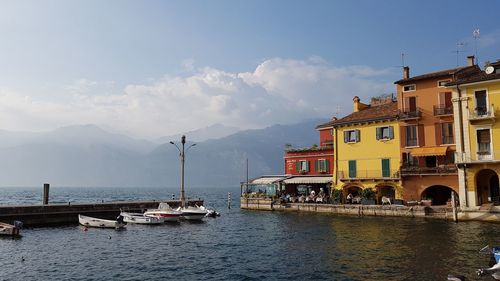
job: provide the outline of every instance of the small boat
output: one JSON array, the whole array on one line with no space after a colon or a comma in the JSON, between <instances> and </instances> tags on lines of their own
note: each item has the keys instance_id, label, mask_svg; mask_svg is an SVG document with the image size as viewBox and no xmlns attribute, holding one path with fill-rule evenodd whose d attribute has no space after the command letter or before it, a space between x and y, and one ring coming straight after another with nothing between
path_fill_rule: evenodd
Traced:
<instances>
[{"instance_id":1,"label":"small boat","mask_svg":"<svg viewBox=\"0 0 500 281\"><path fill-rule=\"evenodd\" d=\"M20 236L19 232L22 225L22 223L18 221L16 221L15 220L14 225L9 224L0 222L0 236Z\"/></svg>"},{"instance_id":2,"label":"small boat","mask_svg":"<svg viewBox=\"0 0 500 281\"><path fill-rule=\"evenodd\" d=\"M165 217L157 216L145 215L141 213L137 213L121 212L120 215L124 217L123 218L124 222L128 223L143 224L163 224L165 221Z\"/></svg>"},{"instance_id":3,"label":"small boat","mask_svg":"<svg viewBox=\"0 0 500 281\"><path fill-rule=\"evenodd\" d=\"M486 275L487 274L491 274L494 279L496 280L500 280L500 247L489 247L488 245L484 247L478 252L483 253L489 253L490 255L490 259L489 268L482 268L477 270L476 272L478 276Z\"/></svg>"},{"instance_id":4,"label":"small boat","mask_svg":"<svg viewBox=\"0 0 500 281\"><path fill-rule=\"evenodd\" d=\"M79 223L84 226L90 227L105 228L112 228L119 229L125 227L125 223L123 221L123 217L119 216L117 220L110 220L97 218L81 215L79 213L78 217L79 219Z\"/></svg>"},{"instance_id":5,"label":"small boat","mask_svg":"<svg viewBox=\"0 0 500 281\"><path fill-rule=\"evenodd\" d=\"M163 217L165 222L177 222L181 216L182 212L175 210L170 207L168 203L163 202L161 203L160 203L157 209L149 209L143 214L146 216L156 216Z\"/></svg>"},{"instance_id":6,"label":"small boat","mask_svg":"<svg viewBox=\"0 0 500 281\"><path fill-rule=\"evenodd\" d=\"M201 220L208 214L208 210L205 207L201 206L189 206L185 207L180 207L176 210L182 212L182 217L187 220Z\"/></svg>"}]
</instances>

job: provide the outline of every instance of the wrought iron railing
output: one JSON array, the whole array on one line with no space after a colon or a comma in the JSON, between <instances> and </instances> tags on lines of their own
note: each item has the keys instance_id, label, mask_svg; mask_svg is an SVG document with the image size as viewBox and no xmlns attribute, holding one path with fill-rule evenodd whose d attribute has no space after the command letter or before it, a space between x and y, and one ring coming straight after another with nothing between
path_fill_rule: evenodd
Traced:
<instances>
[{"instance_id":1,"label":"wrought iron railing","mask_svg":"<svg viewBox=\"0 0 500 281\"><path fill-rule=\"evenodd\" d=\"M453 114L453 108L452 106L440 105L434 105L434 116L451 115Z\"/></svg>"},{"instance_id":2,"label":"wrought iron railing","mask_svg":"<svg viewBox=\"0 0 500 281\"><path fill-rule=\"evenodd\" d=\"M403 120L414 119L418 119L421 117L422 113L420 108L416 108L415 110L408 110L410 109L403 110L399 110L399 112L398 114L400 119Z\"/></svg>"},{"instance_id":3,"label":"wrought iron railing","mask_svg":"<svg viewBox=\"0 0 500 281\"><path fill-rule=\"evenodd\" d=\"M407 166L405 165L401 167L401 176L417 175L436 174L456 174L457 172L457 167L453 164L449 164L447 165L440 165L437 167L431 167L411 166Z\"/></svg>"},{"instance_id":4,"label":"wrought iron railing","mask_svg":"<svg viewBox=\"0 0 500 281\"><path fill-rule=\"evenodd\" d=\"M462 163L479 162L500 161L500 150L496 150L492 151L491 150L489 151L483 151L468 153L470 152L455 152L455 161L460 164Z\"/></svg>"},{"instance_id":5,"label":"wrought iron railing","mask_svg":"<svg viewBox=\"0 0 500 281\"><path fill-rule=\"evenodd\" d=\"M470 111L469 114L469 120L479 120L484 119L495 118L495 115L494 106L492 105L488 107L477 107Z\"/></svg>"}]
</instances>

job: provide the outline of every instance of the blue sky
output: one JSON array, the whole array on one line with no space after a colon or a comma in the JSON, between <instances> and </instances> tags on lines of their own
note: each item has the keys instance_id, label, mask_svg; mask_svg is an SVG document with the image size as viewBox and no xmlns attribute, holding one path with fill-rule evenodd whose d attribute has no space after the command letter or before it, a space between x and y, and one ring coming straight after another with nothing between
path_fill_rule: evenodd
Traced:
<instances>
[{"instance_id":1,"label":"blue sky","mask_svg":"<svg viewBox=\"0 0 500 281\"><path fill-rule=\"evenodd\" d=\"M328 118L335 114L344 115L350 113L352 96L357 95L363 98L395 91L393 82L401 77L401 53L405 53L405 62L415 74L455 67L457 63L457 43L464 43L459 48L459 65L465 64L465 56L475 53L476 42L480 66L486 61L500 59L500 25L498 18L500 2L495 1L0 1L0 129L38 131L82 123L92 123L139 137L152 138L186 131L218 123L245 128L256 128L278 123L294 122L304 118L319 117ZM481 37L475 42L471 34L474 29L480 29Z\"/></svg>"}]
</instances>

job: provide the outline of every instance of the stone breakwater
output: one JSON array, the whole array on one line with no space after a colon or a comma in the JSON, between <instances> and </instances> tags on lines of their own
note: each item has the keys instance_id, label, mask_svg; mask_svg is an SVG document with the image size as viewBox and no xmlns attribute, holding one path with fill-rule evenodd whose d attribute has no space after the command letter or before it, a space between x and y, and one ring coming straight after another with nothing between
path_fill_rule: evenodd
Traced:
<instances>
[{"instance_id":1,"label":"stone breakwater","mask_svg":"<svg viewBox=\"0 0 500 281\"><path fill-rule=\"evenodd\" d=\"M364 216L406 217L421 218L428 218L448 220L453 220L453 208L446 206L415 206L393 205L382 205L334 204L296 203L281 203L275 200L260 198L241 198L241 209L252 210L277 211L306 212L329 213L341 215ZM473 208L458 208L457 214L458 216L458 221L468 221L472 220L481 221L500 222L500 207L491 207L487 209Z\"/></svg>"}]
</instances>

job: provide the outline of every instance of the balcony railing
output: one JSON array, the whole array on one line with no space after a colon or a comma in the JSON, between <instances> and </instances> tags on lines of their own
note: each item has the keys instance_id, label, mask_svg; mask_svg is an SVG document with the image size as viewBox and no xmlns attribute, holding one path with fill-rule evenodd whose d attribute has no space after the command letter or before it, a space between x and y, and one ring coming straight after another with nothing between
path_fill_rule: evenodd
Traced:
<instances>
[{"instance_id":1,"label":"balcony railing","mask_svg":"<svg viewBox=\"0 0 500 281\"><path fill-rule=\"evenodd\" d=\"M449 115L453 115L453 108L452 106L440 105L434 105L434 116L440 116Z\"/></svg>"},{"instance_id":2,"label":"balcony railing","mask_svg":"<svg viewBox=\"0 0 500 281\"><path fill-rule=\"evenodd\" d=\"M416 108L416 109L412 111L408 109L403 110L399 110L399 112L398 114L400 119L402 120L406 120L417 119L421 118L422 113L420 108Z\"/></svg>"},{"instance_id":3,"label":"balcony railing","mask_svg":"<svg viewBox=\"0 0 500 281\"><path fill-rule=\"evenodd\" d=\"M400 179L399 170L360 170L352 171L340 170L338 171L339 179L342 180L367 179Z\"/></svg>"},{"instance_id":4,"label":"balcony railing","mask_svg":"<svg viewBox=\"0 0 500 281\"><path fill-rule=\"evenodd\" d=\"M439 174L437 175L447 174L455 174L457 173L457 169L455 165L453 164L450 164L446 165L440 165L437 167L431 167L409 166L402 166L401 169L401 176L423 175L432 175Z\"/></svg>"},{"instance_id":5,"label":"balcony railing","mask_svg":"<svg viewBox=\"0 0 500 281\"><path fill-rule=\"evenodd\" d=\"M492 105L489 107L478 107L474 109L469 112L469 119L470 121L483 120L493 120L495 119L495 115L494 106Z\"/></svg>"},{"instance_id":6,"label":"balcony railing","mask_svg":"<svg viewBox=\"0 0 500 281\"><path fill-rule=\"evenodd\" d=\"M476 162L491 162L493 161L500 162L500 150L497 150L493 151L482 151L470 153L462 152L455 152L455 160L457 164Z\"/></svg>"}]
</instances>

